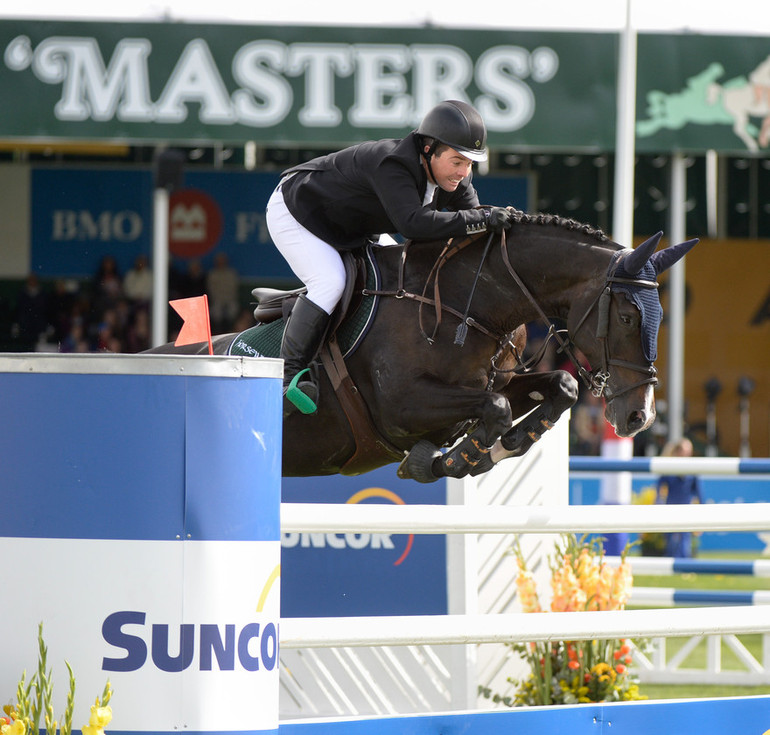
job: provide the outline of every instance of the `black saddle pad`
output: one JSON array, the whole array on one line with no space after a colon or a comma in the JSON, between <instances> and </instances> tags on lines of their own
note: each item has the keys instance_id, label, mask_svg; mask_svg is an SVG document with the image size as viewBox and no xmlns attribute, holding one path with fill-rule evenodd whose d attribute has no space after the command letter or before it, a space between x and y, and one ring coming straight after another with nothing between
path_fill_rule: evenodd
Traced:
<instances>
[{"instance_id":1,"label":"black saddle pad","mask_svg":"<svg viewBox=\"0 0 770 735\"><path fill-rule=\"evenodd\" d=\"M228 349L228 355L256 357L279 357L280 349L285 323L284 319L278 319L268 323L256 325L236 335ZM345 357L353 353L365 336L373 322L376 313L379 296L364 295L355 308L345 316L337 329L336 334L341 351ZM380 276L372 248L368 246L363 252L366 274L365 288L369 290L380 290Z\"/></svg>"}]
</instances>

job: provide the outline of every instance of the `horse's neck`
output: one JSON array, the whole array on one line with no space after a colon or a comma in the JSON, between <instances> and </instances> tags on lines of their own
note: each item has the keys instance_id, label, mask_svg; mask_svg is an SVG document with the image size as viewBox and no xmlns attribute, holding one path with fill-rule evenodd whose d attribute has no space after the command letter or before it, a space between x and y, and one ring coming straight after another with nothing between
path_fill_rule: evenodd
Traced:
<instances>
[{"instance_id":1,"label":"horse's neck","mask_svg":"<svg viewBox=\"0 0 770 735\"><path fill-rule=\"evenodd\" d=\"M493 276L486 283L484 278L480 279L473 301L474 310L481 310L478 316L495 328L504 331L541 317L541 311L549 318L566 317L572 303L588 290L600 289L615 247L611 242L603 242L590 235L583 235L555 225L539 225L534 223L513 230L508 236L507 245L510 263L531 295L532 301L523 293L504 263L501 246L493 242L488 263ZM383 289L396 289L403 286L429 297L435 296L434 284L438 280L442 303L454 302L455 309L465 308L488 235L481 235L477 241L443 261L447 242L441 241L412 243L407 250L407 283L399 283L399 273L402 262L403 246L383 249L378 252L377 259L383 275Z\"/></svg>"},{"instance_id":2,"label":"horse's neck","mask_svg":"<svg viewBox=\"0 0 770 735\"><path fill-rule=\"evenodd\" d=\"M578 237L568 230L561 233L556 227L545 231L542 236L536 231L529 237L522 237L520 242L513 242L511 249L511 263L530 292L539 307L549 317L565 317L572 303L588 289L599 288L603 284L612 255L617 248L613 243ZM530 304L530 313L537 313L537 309Z\"/></svg>"}]
</instances>

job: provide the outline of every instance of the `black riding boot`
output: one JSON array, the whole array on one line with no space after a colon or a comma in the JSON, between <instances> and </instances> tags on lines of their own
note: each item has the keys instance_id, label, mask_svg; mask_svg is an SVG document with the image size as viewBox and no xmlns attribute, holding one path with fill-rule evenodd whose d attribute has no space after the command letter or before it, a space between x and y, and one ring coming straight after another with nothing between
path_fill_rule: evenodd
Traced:
<instances>
[{"instance_id":1,"label":"black riding boot","mask_svg":"<svg viewBox=\"0 0 770 735\"><path fill-rule=\"evenodd\" d=\"M280 349L280 356L284 361L283 396L284 394L283 411L285 417L297 409L304 414L316 413L317 408L317 387L310 381L300 381L321 345L330 317L326 312L310 300L304 294L299 296L288 318Z\"/></svg>"}]
</instances>

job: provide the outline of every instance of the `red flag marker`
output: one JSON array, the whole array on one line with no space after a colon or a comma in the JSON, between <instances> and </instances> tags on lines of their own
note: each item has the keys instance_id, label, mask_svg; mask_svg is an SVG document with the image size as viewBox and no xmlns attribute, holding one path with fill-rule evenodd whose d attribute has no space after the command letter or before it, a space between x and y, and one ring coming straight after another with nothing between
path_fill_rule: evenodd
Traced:
<instances>
[{"instance_id":1,"label":"red flag marker","mask_svg":"<svg viewBox=\"0 0 770 735\"><path fill-rule=\"evenodd\" d=\"M209 354L213 356L213 349L207 296L205 294L201 296L183 299L178 299L169 301L170 306L183 318L183 325L174 344L178 346L208 341Z\"/></svg>"}]
</instances>

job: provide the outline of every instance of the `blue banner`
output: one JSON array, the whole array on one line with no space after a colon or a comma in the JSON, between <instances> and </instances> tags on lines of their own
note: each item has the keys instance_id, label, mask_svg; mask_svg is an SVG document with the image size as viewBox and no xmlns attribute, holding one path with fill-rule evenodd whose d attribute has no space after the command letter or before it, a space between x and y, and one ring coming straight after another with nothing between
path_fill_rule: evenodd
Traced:
<instances>
[{"instance_id":1,"label":"blue banner","mask_svg":"<svg viewBox=\"0 0 770 735\"><path fill-rule=\"evenodd\" d=\"M740 503L767 502L768 480L757 477L705 477L701 478L703 499L705 503ZM767 550L767 543L763 541L760 532L704 532L698 539L698 548L704 551L737 550L761 552ZM569 501L571 505L593 505L599 502L600 479L598 475L586 474L579 476L571 476L569 482ZM654 475L637 475L632 478L632 492L637 495L650 488L656 490L658 477ZM632 534L628 537L632 541L636 540L637 535Z\"/></svg>"},{"instance_id":2,"label":"blue banner","mask_svg":"<svg viewBox=\"0 0 770 735\"><path fill-rule=\"evenodd\" d=\"M386 534L317 534L283 533L282 538L281 612L283 617L303 617L441 614L448 613L447 596L446 541L444 535ZM428 485L397 479L395 464L355 477L343 476L282 479L282 502L347 503L446 504L446 489L444 481Z\"/></svg>"},{"instance_id":3,"label":"blue banner","mask_svg":"<svg viewBox=\"0 0 770 735\"><path fill-rule=\"evenodd\" d=\"M233 378L131 375L2 373L0 377L4 422L0 430L0 453L3 469L0 537L151 540L278 540L279 530L281 421L279 412L280 386L279 380L250 380L246 390L242 382Z\"/></svg>"},{"instance_id":4,"label":"blue banner","mask_svg":"<svg viewBox=\"0 0 770 735\"><path fill-rule=\"evenodd\" d=\"M121 275L125 275L139 254L151 256L153 245L153 171L146 169L92 168L64 169L37 168L32 173L31 270L40 276L86 278L95 276L103 257L114 257ZM269 237L265 220L266 203L279 180L280 172L214 171L191 170L185 173L183 189L172 192L169 204L169 244L172 267L184 274L191 260L199 260L204 272L212 268L216 254L225 253L231 265L241 277L259 285L296 279ZM526 176L496 177L477 177L473 180L483 204L514 205L522 209L530 208L530 181Z\"/></svg>"}]
</instances>

